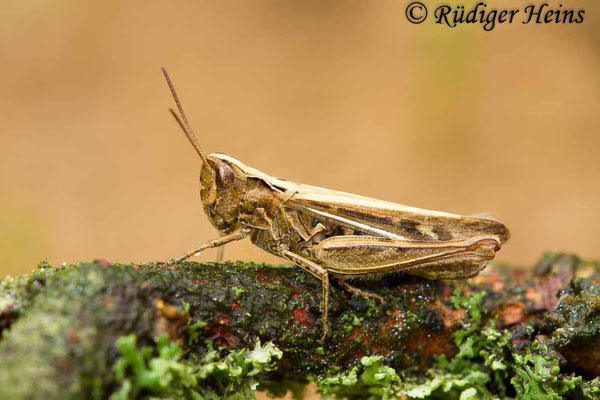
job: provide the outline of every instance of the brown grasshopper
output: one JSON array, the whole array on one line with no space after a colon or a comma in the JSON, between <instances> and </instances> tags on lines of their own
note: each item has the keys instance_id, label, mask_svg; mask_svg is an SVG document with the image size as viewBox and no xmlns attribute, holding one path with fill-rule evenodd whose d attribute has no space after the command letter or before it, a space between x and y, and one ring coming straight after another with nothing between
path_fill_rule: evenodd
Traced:
<instances>
[{"instance_id":1,"label":"brown grasshopper","mask_svg":"<svg viewBox=\"0 0 600 400\"><path fill-rule=\"evenodd\" d=\"M263 250L292 262L322 281L323 307L322 311L323 341L328 331L329 276L335 277L341 286L352 293L384 301L380 296L359 290L347 283L348 279L400 272L432 279L452 279L472 277L482 270L509 237L509 231L503 223L489 217L465 216L416 208L342 192L292 182L269 176L227 155L218 153L206 155L196 139L168 74L162 69L178 109L181 120L171 111L202 160L200 176L200 194L204 210L213 226L219 230L222 236L176 258L170 263L178 263L203 251L247 238Z\"/></svg>"}]
</instances>

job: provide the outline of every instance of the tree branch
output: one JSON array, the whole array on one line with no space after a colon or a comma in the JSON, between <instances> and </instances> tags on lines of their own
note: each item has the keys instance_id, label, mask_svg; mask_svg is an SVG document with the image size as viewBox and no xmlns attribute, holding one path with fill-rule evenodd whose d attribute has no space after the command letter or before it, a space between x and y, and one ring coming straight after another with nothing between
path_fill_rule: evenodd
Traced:
<instances>
[{"instance_id":1,"label":"tree branch","mask_svg":"<svg viewBox=\"0 0 600 400\"><path fill-rule=\"evenodd\" d=\"M264 383L280 380L302 382L347 373L367 356L383 355L383 363L400 374L419 374L431 378L431 368L443 368L439 356L452 360L463 347L466 335L479 335L486 325L510 334L509 352L520 355L541 342L546 352L556 359L562 374L576 373L589 380L600 375L600 264L582 261L573 255L547 254L536 266L533 274L496 265L488 267L484 274L468 281L431 281L400 274L357 283L362 288L385 297L386 304L350 295L334 283L331 291L329 336L322 345L317 341L321 336L321 286L318 280L297 268L239 263L183 263L173 268L151 265L117 265L100 261L54 268L43 263L33 274L2 280L0 287L0 398L23 399L106 398L122 386L113 366L123 355L115 346L119 338L134 334L138 345L156 347L156 338L165 334L186 353L182 357L193 365L200 363L214 349L224 349L220 353L255 348L258 338L263 344L271 341L283 354L275 369L261 376ZM473 297L482 301L468 303Z\"/></svg>"}]
</instances>

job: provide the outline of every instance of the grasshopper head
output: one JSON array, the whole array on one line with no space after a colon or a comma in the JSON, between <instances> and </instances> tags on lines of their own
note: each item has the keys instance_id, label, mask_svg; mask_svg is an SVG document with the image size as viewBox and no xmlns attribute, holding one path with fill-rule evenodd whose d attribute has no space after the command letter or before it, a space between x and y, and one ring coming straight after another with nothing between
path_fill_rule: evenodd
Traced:
<instances>
[{"instance_id":1,"label":"grasshopper head","mask_svg":"<svg viewBox=\"0 0 600 400\"><path fill-rule=\"evenodd\" d=\"M211 154L203 164L200 174L200 194L204 209L212 224L220 231L224 233L228 233L234 230L238 225L238 215L246 181L246 174L236 164L220 154Z\"/></svg>"}]
</instances>

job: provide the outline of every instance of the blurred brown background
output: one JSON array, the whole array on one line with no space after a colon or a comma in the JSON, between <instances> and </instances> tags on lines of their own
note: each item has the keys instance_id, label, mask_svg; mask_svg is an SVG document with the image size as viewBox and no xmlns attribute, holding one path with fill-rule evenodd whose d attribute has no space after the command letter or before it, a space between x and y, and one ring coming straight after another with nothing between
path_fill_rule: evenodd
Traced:
<instances>
[{"instance_id":1,"label":"blurred brown background","mask_svg":"<svg viewBox=\"0 0 600 400\"><path fill-rule=\"evenodd\" d=\"M403 16L407 1L159 1L3 0L0 4L0 125L0 276L27 273L43 258L55 263L102 258L120 262L165 260L216 236L200 207L197 178L200 161L167 111L173 104L159 68L167 65L205 150L225 152L267 173L298 181L426 208L461 213L490 211L512 228L512 239L498 255L500 260L528 266L545 250L568 250L589 258L600 258L600 161L598 157L600 142L600 8L596 2L568 1L568 7L587 9L583 25L506 25L485 33L479 25L452 29L432 24L410 25ZM277 261L246 242L228 246L226 256L235 259ZM522 7L525 2L503 1L501 5ZM215 252L208 252L199 259L213 259Z\"/></svg>"},{"instance_id":2,"label":"blurred brown background","mask_svg":"<svg viewBox=\"0 0 600 400\"><path fill-rule=\"evenodd\" d=\"M598 157L600 142L600 8L596 2L568 1L565 6L587 9L583 25L504 25L485 33L479 25L451 29L433 24L410 25L403 16L407 1L93 1L69 0L33 1L3 0L0 4L0 122L0 276L27 273L43 258L55 263L101 258L120 262L165 260L217 236L200 209L197 178L200 161L167 111L173 104L159 67L169 68L200 141L208 152L223 151L273 176L426 208L461 213L490 211L512 229L512 239L499 254L497 259L528 266L545 250L568 250L589 258L600 258L600 161ZM228 246L226 258L277 261L246 242ZM503 6L523 7L524 2L502 2ZM199 259L213 259L215 252L208 252Z\"/></svg>"}]
</instances>

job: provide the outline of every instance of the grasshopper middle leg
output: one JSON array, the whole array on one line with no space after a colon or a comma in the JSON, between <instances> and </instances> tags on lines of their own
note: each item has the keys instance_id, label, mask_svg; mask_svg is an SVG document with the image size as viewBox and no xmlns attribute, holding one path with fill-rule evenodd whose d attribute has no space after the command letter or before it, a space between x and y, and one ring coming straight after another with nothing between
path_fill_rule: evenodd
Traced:
<instances>
[{"instance_id":1,"label":"grasshopper middle leg","mask_svg":"<svg viewBox=\"0 0 600 400\"><path fill-rule=\"evenodd\" d=\"M223 245L219 247L217 253L217 261L221 262L222 261L224 260L225 252L225 245Z\"/></svg>"},{"instance_id":2,"label":"grasshopper middle leg","mask_svg":"<svg viewBox=\"0 0 600 400\"><path fill-rule=\"evenodd\" d=\"M372 298L378 300L382 304L386 302L383 297L374 293L369 292L364 290L362 290L347 283L346 279L340 276L336 276L338 283L347 291L353 294L361 296L367 298Z\"/></svg>"}]
</instances>

